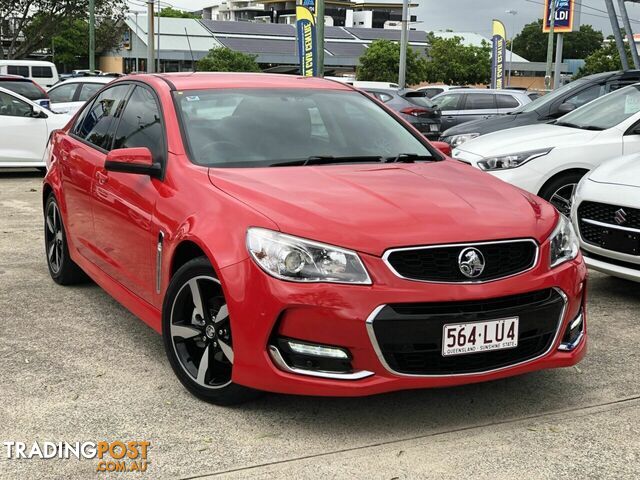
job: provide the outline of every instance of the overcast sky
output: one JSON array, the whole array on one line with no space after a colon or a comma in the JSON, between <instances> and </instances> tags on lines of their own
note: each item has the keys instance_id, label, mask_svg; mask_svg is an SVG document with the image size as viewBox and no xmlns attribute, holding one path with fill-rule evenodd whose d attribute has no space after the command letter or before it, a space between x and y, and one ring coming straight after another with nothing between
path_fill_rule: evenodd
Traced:
<instances>
[{"instance_id":1,"label":"overcast sky","mask_svg":"<svg viewBox=\"0 0 640 480\"><path fill-rule=\"evenodd\" d=\"M410 13L418 15L418 20L422 22L417 28L425 31L451 29L455 31L470 31L487 36L491 36L491 19L496 18L504 21L509 38L513 29L518 33L523 25L542 17L544 0L409 0L413 3L419 3ZM605 32L605 36L611 34L611 27L606 12L605 2L601 0L578 0L582 5L581 24L593 24L596 28ZM213 3L211 0L162 0L163 2L185 10L196 10ZM640 33L640 5L629 5L628 8L634 32ZM136 0L130 6L135 10L141 10L142 0ZM506 14L505 10L515 10L519 13L515 16Z\"/></svg>"}]
</instances>

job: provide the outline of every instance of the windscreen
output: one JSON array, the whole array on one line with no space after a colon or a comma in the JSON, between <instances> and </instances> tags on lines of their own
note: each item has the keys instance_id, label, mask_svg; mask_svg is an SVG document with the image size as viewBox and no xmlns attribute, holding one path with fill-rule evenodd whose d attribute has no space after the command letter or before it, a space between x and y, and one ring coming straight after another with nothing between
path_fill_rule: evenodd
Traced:
<instances>
[{"instance_id":1,"label":"windscreen","mask_svg":"<svg viewBox=\"0 0 640 480\"><path fill-rule=\"evenodd\" d=\"M31 100L37 100L47 98L46 94L31 82L27 81L0 81L0 86L19 94Z\"/></svg>"},{"instance_id":2,"label":"windscreen","mask_svg":"<svg viewBox=\"0 0 640 480\"><path fill-rule=\"evenodd\" d=\"M558 124L584 129L603 130L611 128L619 124L640 112L640 86L633 85L623 88L598 99L562 117L558 120Z\"/></svg>"},{"instance_id":3,"label":"windscreen","mask_svg":"<svg viewBox=\"0 0 640 480\"><path fill-rule=\"evenodd\" d=\"M358 92L350 91L294 89L211 89L207 90L178 91L174 93L192 159L197 164L213 167L260 167L324 156L339 157L394 157L400 154L413 154L432 157L432 152L402 124L374 102Z\"/></svg>"}]
</instances>

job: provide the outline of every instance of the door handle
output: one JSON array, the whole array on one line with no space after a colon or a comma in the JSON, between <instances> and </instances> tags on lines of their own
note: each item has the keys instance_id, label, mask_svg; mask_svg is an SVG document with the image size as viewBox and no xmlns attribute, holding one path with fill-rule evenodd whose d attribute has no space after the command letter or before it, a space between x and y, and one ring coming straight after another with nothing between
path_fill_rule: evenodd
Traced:
<instances>
[{"instance_id":1,"label":"door handle","mask_svg":"<svg viewBox=\"0 0 640 480\"><path fill-rule=\"evenodd\" d=\"M97 171L95 176L99 185L103 185L107 183L108 179L109 178L107 174L100 171Z\"/></svg>"}]
</instances>

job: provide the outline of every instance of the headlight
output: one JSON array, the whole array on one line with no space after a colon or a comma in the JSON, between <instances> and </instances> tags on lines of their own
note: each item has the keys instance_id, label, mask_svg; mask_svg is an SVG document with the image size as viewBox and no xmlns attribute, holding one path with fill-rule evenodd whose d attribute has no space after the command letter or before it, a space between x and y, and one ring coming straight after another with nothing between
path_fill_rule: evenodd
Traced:
<instances>
[{"instance_id":1,"label":"headlight","mask_svg":"<svg viewBox=\"0 0 640 480\"><path fill-rule=\"evenodd\" d=\"M371 284L371 280L361 260L356 252L324 244L310 241L273 231L259 228L250 228L247 233L247 247L249 252L258 265L267 273L279 279L300 282L319 282L361 284Z\"/></svg>"},{"instance_id":2,"label":"headlight","mask_svg":"<svg viewBox=\"0 0 640 480\"><path fill-rule=\"evenodd\" d=\"M464 134L454 135L446 138L445 141L450 144L454 148L455 148L470 140L471 140L480 136L480 133L468 133Z\"/></svg>"},{"instance_id":3,"label":"headlight","mask_svg":"<svg viewBox=\"0 0 640 480\"><path fill-rule=\"evenodd\" d=\"M488 171L500 170L516 168L534 159L547 155L553 148L548 148L546 149L534 150L506 155L487 158L478 162L478 166L483 170Z\"/></svg>"},{"instance_id":4,"label":"headlight","mask_svg":"<svg viewBox=\"0 0 640 480\"><path fill-rule=\"evenodd\" d=\"M550 267L553 268L567 261L573 260L577 257L579 250L579 241L571 222L568 218L561 214L559 222L550 237Z\"/></svg>"}]
</instances>

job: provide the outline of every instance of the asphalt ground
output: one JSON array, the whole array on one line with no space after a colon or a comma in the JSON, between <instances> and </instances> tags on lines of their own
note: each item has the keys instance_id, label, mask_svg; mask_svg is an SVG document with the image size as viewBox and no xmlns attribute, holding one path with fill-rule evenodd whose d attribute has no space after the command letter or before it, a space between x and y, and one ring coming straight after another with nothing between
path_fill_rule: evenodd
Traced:
<instances>
[{"instance_id":1,"label":"asphalt ground","mask_svg":"<svg viewBox=\"0 0 640 480\"><path fill-rule=\"evenodd\" d=\"M494 382L447 389L410 391L357 399L337 399L268 395L252 403L232 408L217 407L194 399L176 380L164 355L161 338L93 284L69 288L57 286L49 278L44 255L41 204L41 174L24 172L0 173L0 441L23 441L30 447L34 441L149 441L148 468L144 474L96 472L98 460L8 459L5 446L0 446L0 479L147 478L439 479L470 478L491 479L640 478L640 353L640 285L594 273L590 273L589 354L578 367L540 372Z\"/></svg>"}]
</instances>

